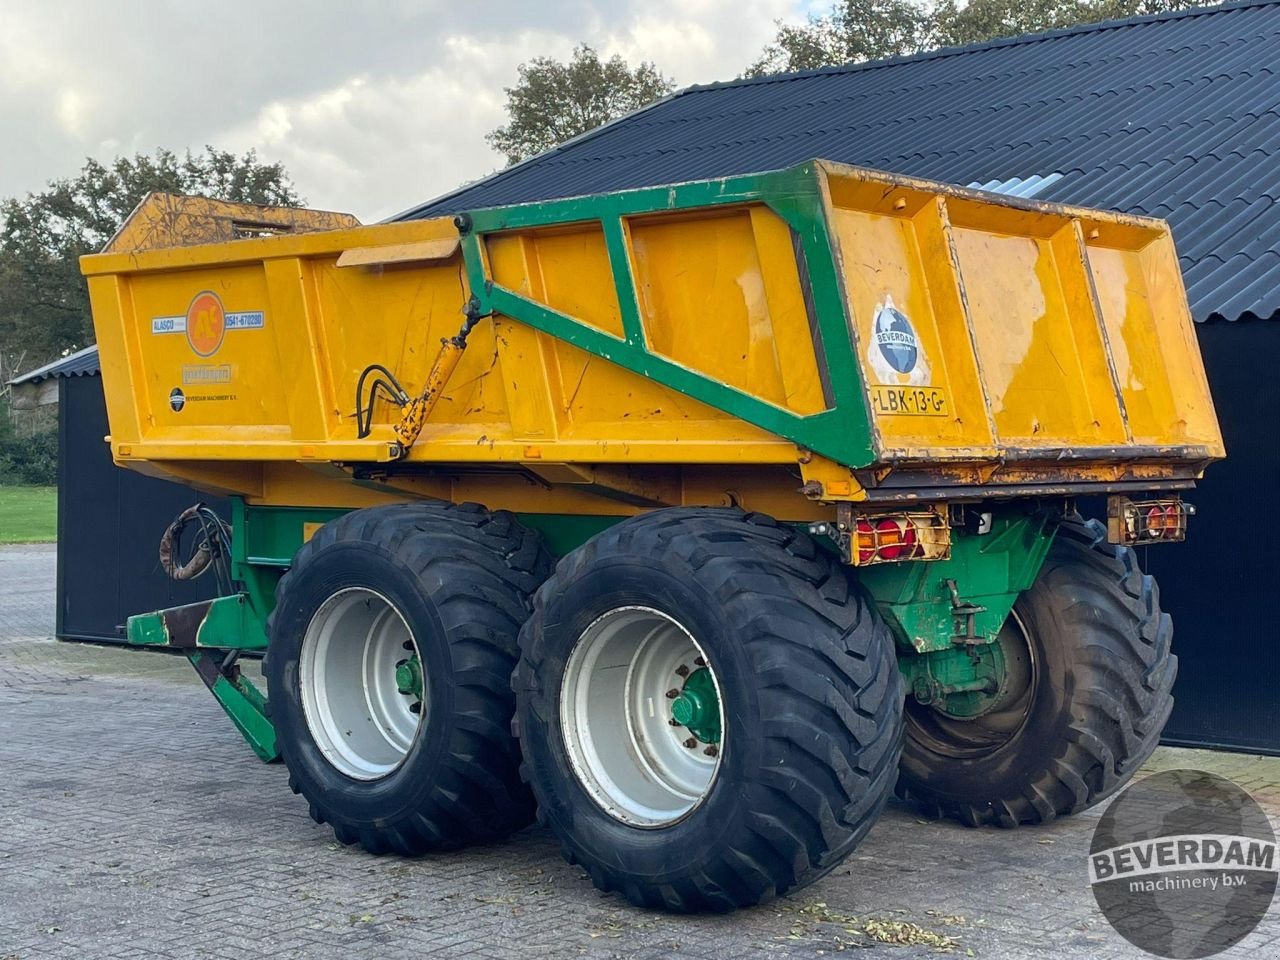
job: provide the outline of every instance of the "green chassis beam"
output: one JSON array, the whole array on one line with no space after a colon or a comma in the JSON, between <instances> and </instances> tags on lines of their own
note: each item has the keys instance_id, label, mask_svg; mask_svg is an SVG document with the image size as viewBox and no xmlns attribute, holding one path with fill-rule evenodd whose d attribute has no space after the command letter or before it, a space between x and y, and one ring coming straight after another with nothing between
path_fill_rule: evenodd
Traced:
<instances>
[{"instance_id":1,"label":"green chassis beam","mask_svg":"<svg viewBox=\"0 0 1280 960\"><path fill-rule=\"evenodd\" d=\"M983 608L973 614L973 633L987 641L995 640L1018 595L1034 583L1051 545L1056 528L1045 514L1027 515L1025 505L1014 505L994 513L990 533L979 535L955 529L949 560L879 564L859 570L856 578L873 597L878 609L895 630L901 645L918 654L950 650L956 645L953 638L967 630L967 618L956 618L949 581L954 582L960 602Z\"/></svg>"},{"instance_id":2,"label":"green chassis beam","mask_svg":"<svg viewBox=\"0 0 1280 960\"><path fill-rule=\"evenodd\" d=\"M871 425L849 329L845 300L825 208L822 175L812 161L782 171L473 211L455 218L462 235L464 263L478 316L500 313L852 468L874 462ZM807 416L797 415L652 352L645 343L626 227L627 217L716 206L765 205L790 226L797 241L797 267L803 279L807 274L816 322L815 349L819 366L825 366L833 392L831 409ZM604 234L623 323L624 338L611 335L496 283L489 272L485 242L486 235L543 226L598 222Z\"/></svg>"},{"instance_id":3,"label":"green chassis beam","mask_svg":"<svg viewBox=\"0 0 1280 960\"><path fill-rule=\"evenodd\" d=\"M247 595L237 594L131 617L127 620L127 639L131 645L182 650L229 717L258 756L268 763L279 757L274 728L266 712L266 699L253 683L242 675L237 663L225 662L227 650L265 650L267 642L263 621L254 610Z\"/></svg>"},{"instance_id":4,"label":"green chassis beam","mask_svg":"<svg viewBox=\"0 0 1280 960\"><path fill-rule=\"evenodd\" d=\"M204 651L188 652L188 658L233 723L260 759L269 763L279 759L280 755L273 724L267 714L266 699L253 683L241 675L239 668L233 665L229 670L221 667L218 654Z\"/></svg>"},{"instance_id":5,"label":"green chassis beam","mask_svg":"<svg viewBox=\"0 0 1280 960\"><path fill-rule=\"evenodd\" d=\"M161 647L189 650L200 648L215 649L265 650L267 645L264 620L254 610L246 593L213 599L130 617L127 622L127 640L131 645Z\"/></svg>"}]
</instances>

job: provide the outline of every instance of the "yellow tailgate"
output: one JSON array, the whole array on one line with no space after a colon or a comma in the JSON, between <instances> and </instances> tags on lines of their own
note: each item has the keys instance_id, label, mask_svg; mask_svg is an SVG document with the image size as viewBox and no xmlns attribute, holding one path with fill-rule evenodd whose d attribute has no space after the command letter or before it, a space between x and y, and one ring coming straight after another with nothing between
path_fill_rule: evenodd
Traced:
<instances>
[{"instance_id":1,"label":"yellow tailgate","mask_svg":"<svg viewBox=\"0 0 1280 960\"><path fill-rule=\"evenodd\" d=\"M847 296L851 326L882 462L1146 458L1166 452L1182 457L1217 458L1224 453L1168 227L1161 221L989 197L846 167L827 165L831 225Z\"/></svg>"}]
</instances>

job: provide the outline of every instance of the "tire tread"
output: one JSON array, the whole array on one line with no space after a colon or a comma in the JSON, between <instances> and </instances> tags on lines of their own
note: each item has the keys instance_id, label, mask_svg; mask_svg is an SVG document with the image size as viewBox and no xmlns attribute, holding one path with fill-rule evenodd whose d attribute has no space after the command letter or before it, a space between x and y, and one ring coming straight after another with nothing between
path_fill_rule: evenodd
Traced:
<instances>
[{"instance_id":1,"label":"tire tread","mask_svg":"<svg viewBox=\"0 0 1280 960\"><path fill-rule=\"evenodd\" d=\"M905 759L896 792L938 816L949 816L974 826L995 825L1009 827L1047 822L1059 816L1077 813L1111 796L1153 753L1172 707L1178 659L1171 652L1172 620L1161 611L1155 579L1142 573L1133 549L1108 543L1103 524L1072 515L1064 519L1033 591L1052 591L1073 597L1060 611L1062 634L1073 634L1072 651L1078 691L1071 701L1071 716L1060 741L1031 778L1008 795L993 797L985 804L960 802L931 787L926 776Z\"/></svg>"},{"instance_id":2,"label":"tire tread","mask_svg":"<svg viewBox=\"0 0 1280 960\"><path fill-rule=\"evenodd\" d=\"M719 911L756 904L816 880L844 860L870 830L892 789L903 735L903 689L888 628L847 578L846 572L805 533L763 515L721 508L668 508L622 521L566 556L534 597L534 613L521 632L522 657L516 673L518 735L543 671L539 640L549 601L599 559L619 554L661 557L687 566L733 624L771 706L765 738L785 760L785 766L764 769L746 788L749 798L746 824L698 871L652 883L635 883L620 865L577 848L573 835L559 837L568 860L583 864L597 889L619 890L636 906L678 911ZM528 764L522 769L542 804L548 800L536 771ZM815 729L827 735L821 746L812 744Z\"/></svg>"},{"instance_id":3,"label":"tire tread","mask_svg":"<svg viewBox=\"0 0 1280 960\"><path fill-rule=\"evenodd\" d=\"M552 561L540 537L504 511L490 513L478 504L422 503L385 505L354 511L323 526L299 551L278 586L276 610L282 609L311 558L330 545L350 540L375 544L413 573L440 615L453 660L459 708L451 720L455 726L427 802L396 822L361 823L350 819L327 790L308 791L306 779L291 773L290 788L303 794L317 823L329 823L341 844L358 844L370 853L412 855L499 839L533 820L533 799L519 778L519 748L510 734L514 700L509 681L518 653L516 634L532 608L531 595L550 571ZM293 769L291 744L282 739L281 750L286 765ZM268 635L274 637L275 610L267 624Z\"/></svg>"}]
</instances>

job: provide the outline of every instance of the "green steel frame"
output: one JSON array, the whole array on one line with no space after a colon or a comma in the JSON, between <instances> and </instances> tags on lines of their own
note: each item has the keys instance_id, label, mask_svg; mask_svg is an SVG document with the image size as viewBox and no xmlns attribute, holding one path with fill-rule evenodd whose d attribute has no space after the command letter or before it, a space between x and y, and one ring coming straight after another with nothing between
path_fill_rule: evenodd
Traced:
<instances>
[{"instance_id":1,"label":"green steel frame","mask_svg":"<svg viewBox=\"0 0 1280 960\"><path fill-rule=\"evenodd\" d=\"M455 218L462 235L462 248L476 316L499 314L510 317L850 467L862 467L874 462L873 435L847 317L846 302L827 216L823 172L811 161L782 171L480 210ZM762 400L652 352L645 343L626 226L627 218L699 208L763 204L792 228L809 282L819 343L814 343L831 388L830 409L804 417ZM574 223L597 223L603 230L623 323L623 339L602 331L496 283L489 267L484 239L489 235L529 228Z\"/></svg>"},{"instance_id":2,"label":"green steel frame","mask_svg":"<svg viewBox=\"0 0 1280 960\"><path fill-rule=\"evenodd\" d=\"M1055 529L1047 512L1028 513L1028 504L1015 502L993 510L990 532L979 535L960 529L953 532L950 558L938 561L877 564L858 571L858 582L872 595L882 615L894 627L900 643L918 655L951 650L960 634L967 632L991 640L999 631L1019 594L1033 584L1051 545Z\"/></svg>"}]
</instances>

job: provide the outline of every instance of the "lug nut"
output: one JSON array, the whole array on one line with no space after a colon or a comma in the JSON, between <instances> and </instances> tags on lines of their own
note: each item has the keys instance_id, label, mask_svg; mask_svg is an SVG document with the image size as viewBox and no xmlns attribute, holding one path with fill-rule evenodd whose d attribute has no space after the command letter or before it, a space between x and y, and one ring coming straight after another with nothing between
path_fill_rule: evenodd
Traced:
<instances>
[{"instance_id":1,"label":"lug nut","mask_svg":"<svg viewBox=\"0 0 1280 960\"><path fill-rule=\"evenodd\" d=\"M416 701L409 705L409 709L411 713L418 714L421 712L421 703Z\"/></svg>"},{"instance_id":2,"label":"lug nut","mask_svg":"<svg viewBox=\"0 0 1280 960\"><path fill-rule=\"evenodd\" d=\"M687 665L682 664L676 668L675 673L682 678L689 675L690 671Z\"/></svg>"},{"instance_id":3,"label":"lug nut","mask_svg":"<svg viewBox=\"0 0 1280 960\"><path fill-rule=\"evenodd\" d=\"M670 719L668 722L670 726L677 727L682 725L678 720L674 719Z\"/></svg>"},{"instance_id":4,"label":"lug nut","mask_svg":"<svg viewBox=\"0 0 1280 960\"><path fill-rule=\"evenodd\" d=\"M402 659L396 663L396 669L403 667L408 663L408 659Z\"/></svg>"},{"instance_id":5,"label":"lug nut","mask_svg":"<svg viewBox=\"0 0 1280 960\"><path fill-rule=\"evenodd\" d=\"M680 691L674 688L672 688L666 692L666 698L674 700L679 696Z\"/></svg>"},{"instance_id":6,"label":"lug nut","mask_svg":"<svg viewBox=\"0 0 1280 960\"><path fill-rule=\"evenodd\" d=\"M716 757L718 754L718 747L715 745L710 745L704 749L704 755L711 757Z\"/></svg>"},{"instance_id":7,"label":"lug nut","mask_svg":"<svg viewBox=\"0 0 1280 960\"><path fill-rule=\"evenodd\" d=\"M697 739L690 737L684 741L683 745L687 748L691 749L695 748L697 744Z\"/></svg>"},{"instance_id":8,"label":"lug nut","mask_svg":"<svg viewBox=\"0 0 1280 960\"><path fill-rule=\"evenodd\" d=\"M697 666L701 667L705 667L707 664L706 660L703 657L699 656L694 661Z\"/></svg>"}]
</instances>

